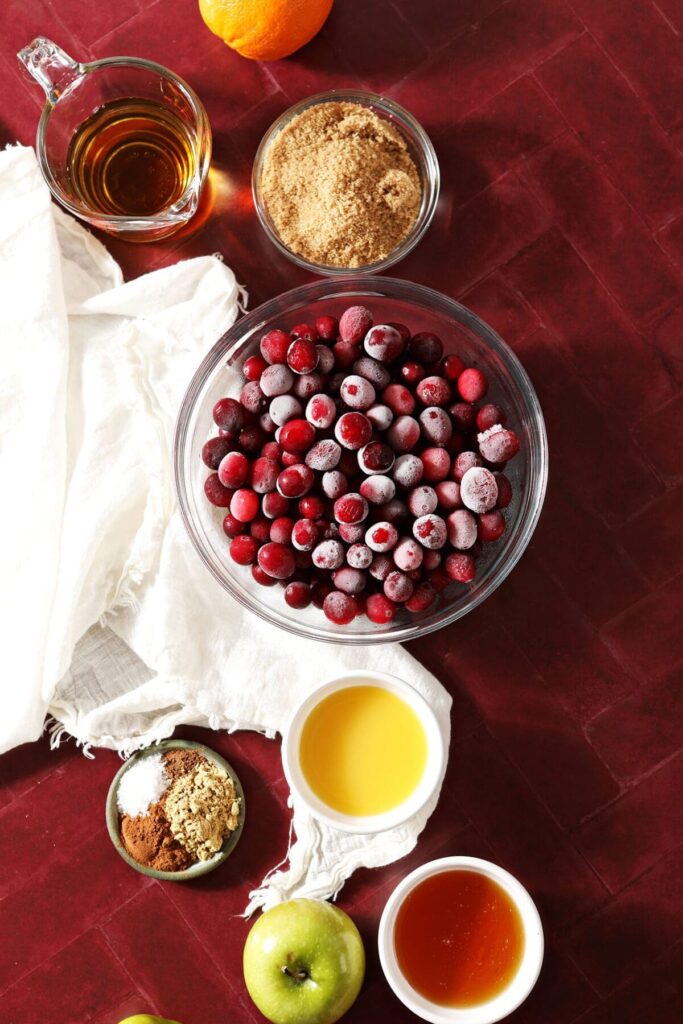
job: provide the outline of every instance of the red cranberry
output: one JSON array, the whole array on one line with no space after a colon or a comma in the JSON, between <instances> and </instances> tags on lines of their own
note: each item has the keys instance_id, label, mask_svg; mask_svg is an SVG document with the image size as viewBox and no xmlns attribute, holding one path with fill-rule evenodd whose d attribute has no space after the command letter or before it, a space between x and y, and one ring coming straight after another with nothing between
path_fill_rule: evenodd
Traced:
<instances>
[{"instance_id":1,"label":"red cranberry","mask_svg":"<svg viewBox=\"0 0 683 1024\"><path fill-rule=\"evenodd\" d=\"M321 374L328 374L333 370L335 361L333 352L325 345L318 344L316 348L318 355L317 371Z\"/></svg>"},{"instance_id":2,"label":"red cranberry","mask_svg":"<svg viewBox=\"0 0 683 1024\"><path fill-rule=\"evenodd\" d=\"M426 550L423 559L423 566L425 569L430 571L436 569L441 564L442 558L442 554L436 550Z\"/></svg>"},{"instance_id":3,"label":"red cranberry","mask_svg":"<svg viewBox=\"0 0 683 1024\"><path fill-rule=\"evenodd\" d=\"M476 425L478 430L483 432L498 424L503 425L505 421L505 413L497 404L489 403L481 407L477 413L476 420Z\"/></svg>"},{"instance_id":4,"label":"red cranberry","mask_svg":"<svg viewBox=\"0 0 683 1024\"><path fill-rule=\"evenodd\" d=\"M486 377L482 371L476 368L468 368L463 371L458 379L457 384L458 391L461 397L467 402L473 403L481 400L485 395L488 389L488 382Z\"/></svg>"},{"instance_id":5,"label":"red cranberry","mask_svg":"<svg viewBox=\"0 0 683 1024\"><path fill-rule=\"evenodd\" d=\"M369 330L364 339L364 347L367 354L381 362L390 362L398 357L406 346L398 330L388 325L376 325Z\"/></svg>"},{"instance_id":6,"label":"red cranberry","mask_svg":"<svg viewBox=\"0 0 683 1024\"><path fill-rule=\"evenodd\" d=\"M316 372L305 374L297 375L292 389L293 395L306 402L312 395L323 391L324 378Z\"/></svg>"},{"instance_id":7,"label":"red cranberry","mask_svg":"<svg viewBox=\"0 0 683 1024\"><path fill-rule=\"evenodd\" d=\"M276 585L278 581L274 578L265 573L258 563L252 565L251 571L253 579L260 585L268 587L271 587Z\"/></svg>"},{"instance_id":8,"label":"red cranberry","mask_svg":"<svg viewBox=\"0 0 683 1024\"><path fill-rule=\"evenodd\" d=\"M348 544L354 544L360 542L364 536L365 528L363 523L350 524L346 523L341 523L338 528L339 532L339 537Z\"/></svg>"},{"instance_id":9,"label":"red cranberry","mask_svg":"<svg viewBox=\"0 0 683 1024\"><path fill-rule=\"evenodd\" d=\"M229 550L231 558L237 563L241 565L248 565L253 563L256 559L257 553L259 548L258 541L248 535L241 535L234 538L231 542Z\"/></svg>"},{"instance_id":10,"label":"red cranberry","mask_svg":"<svg viewBox=\"0 0 683 1024\"><path fill-rule=\"evenodd\" d=\"M375 390L372 384L365 378L352 373L343 380L340 390L340 394L346 405L353 409L362 410L368 409L375 401Z\"/></svg>"},{"instance_id":11,"label":"red cranberry","mask_svg":"<svg viewBox=\"0 0 683 1024\"><path fill-rule=\"evenodd\" d=\"M477 522L474 516L468 509L458 509L449 515L447 519L448 540L453 547L460 550L469 550L477 540Z\"/></svg>"},{"instance_id":12,"label":"red cranberry","mask_svg":"<svg viewBox=\"0 0 683 1024\"><path fill-rule=\"evenodd\" d=\"M223 524L223 529L227 537L234 538L242 534L246 531L246 526L229 513L224 517Z\"/></svg>"},{"instance_id":13,"label":"red cranberry","mask_svg":"<svg viewBox=\"0 0 683 1024\"><path fill-rule=\"evenodd\" d=\"M353 306L346 309L339 322L339 335L342 341L354 345L359 344L363 339L372 326L373 320L372 315L366 307L360 306Z\"/></svg>"},{"instance_id":14,"label":"red cranberry","mask_svg":"<svg viewBox=\"0 0 683 1024\"><path fill-rule=\"evenodd\" d=\"M288 584L284 592L284 598L286 603L291 607L298 610L306 608L311 602L311 588L308 583L301 581L296 581Z\"/></svg>"},{"instance_id":15,"label":"red cranberry","mask_svg":"<svg viewBox=\"0 0 683 1024\"><path fill-rule=\"evenodd\" d=\"M400 369L400 375L407 384L417 384L422 380L425 374L424 368L419 363L411 361L403 363Z\"/></svg>"},{"instance_id":16,"label":"red cranberry","mask_svg":"<svg viewBox=\"0 0 683 1024\"><path fill-rule=\"evenodd\" d=\"M493 474L496 479L498 491L497 507L502 509L509 507L513 494L512 487L507 477L501 473L497 472Z\"/></svg>"},{"instance_id":17,"label":"red cranberry","mask_svg":"<svg viewBox=\"0 0 683 1024\"><path fill-rule=\"evenodd\" d=\"M462 359L454 353L445 357L441 366L441 372L448 381L456 382L466 367Z\"/></svg>"},{"instance_id":18,"label":"red cranberry","mask_svg":"<svg viewBox=\"0 0 683 1024\"><path fill-rule=\"evenodd\" d=\"M318 495L309 495L300 499L298 505L298 510L301 517L308 519L315 519L319 518L323 515L325 507L323 500Z\"/></svg>"},{"instance_id":19,"label":"red cranberry","mask_svg":"<svg viewBox=\"0 0 683 1024\"><path fill-rule=\"evenodd\" d=\"M242 522L249 522L256 517L259 511L260 505L258 496L252 489L242 488L233 493L230 504L230 512L236 519Z\"/></svg>"},{"instance_id":20,"label":"red cranberry","mask_svg":"<svg viewBox=\"0 0 683 1024\"><path fill-rule=\"evenodd\" d=\"M355 595L360 593L364 590L367 580L366 573L348 566L344 566L334 572L333 577L333 581L337 589L345 593Z\"/></svg>"},{"instance_id":21,"label":"red cranberry","mask_svg":"<svg viewBox=\"0 0 683 1024\"><path fill-rule=\"evenodd\" d=\"M339 567L343 564L344 558L344 547L338 540L332 539L322 541L313 550L312 556L313 564L318 568L330 571Z\"/></svg>"},{"instance_id":22,"label":"red cranberry","mask_svg":"<svg viewBox=\"0 0 683 1024\"><path fill-rule=\"evenodd\" d=\"M342 452L340 445L335 441L331 439L322 439L314 444L310 449L305 457L305 461L308 466L314 470L324 472L335 469L339 463Z\"/></svg>"},{"instance_id":23,"label":"red cranberry","mask_svg":"<svg viewBox=\"0 0 683 1024\"><path fill-rule=\"evenodd\" d=\"M246 359L242 367L242 371L243 375L247 381L258 381L268 364L261 354L254 354Z\"/></svg>"},{"instance_id":24,"label":"red cranberry","mask_svg":"<svg viewBox=\"0 0 683 1024\"><path fill-rule=\"evenodd\" d=\"M460 483L465 473L471 468L481 466L482 462L481 458L473 452L469 451L465 451L458 454L453 463L452 472L453 479L457 482Z\"/></svg>"},{"instance_id":25,"label":"red cranberry","mask_svg":"<svg viewBox=\"0 0 683 1024\"><path fill-rule=\"evenodd\" d=\"M245 455L240 452L234 451L228 453L222 460L218 469L218 477L223 486L227 488L236 489L242 486L246 481L248 477L250 464Z\"/></svg>"},{"instance_id":26,"label":"red cranberry","mask_svg":"<svg viewBox=\"0 0 683 1024\"><path fill-rule=\"evenodd\" d=\"M231 434L237 434L244 424L244 410L238 401L232 398L225 397L218 400L213 408L213 418L217 426L227 431Z\"/></svg>"},{"instance_id":27,"label":"red cranberry","mask_svg":"<svg viewBox=\"0 0 683 1024\"><path fill-rule=\"evenodd\" d=\"M425 581L419 584L414 590L412 596L405 602L405 606L411 613L418 613L426 610L433 605L437 597L436 591L430 583Z\"/></svg>"},{"instance_id":28,"label":"red cranberry","mask_svg":"<svg viewBox=\"0 0 683 1024\"><path fill-rule=\"evenodd\" d=\"M416 403L414 398L408 388L401 384L394 383L385 388L382 394L382 400L391 410L396 416L409 415L414 411Z\"/></svg>"},{"instance_id":29,"label":"red cranberry","mask_svg":"<svg viewBox=\"0 0 683 1024\"><path fill-rule=\"evenodd\" d=\"M423 466L423 479L431 483L436 483L446 479L451 467L451 462L450 455L442 448L432 447L424 450L420 456Z\"/></svg>"},{"instance_id":30,"label":"red cranberry","mask_svg":"<svg viewBox=\"0 0 683 1024\"><path fill-rule=\"evenodd\" d=\"M423 433L426 439L433 444L439 446L445 446L449 440L452 434L452 423L448 413L443 409L435 406L431 406L421 411L419 419Z\"/></svg>"},{"instance_id":31,"label":"red cranberry","mask_svg":"<svg viewBox=\"0 0 683 1024\"><path fill-rule=\"evenodd\" d=\"M221 484L217 473L212 473L206 479L204 483L205 494L210 503L219 507L228 507L231 502L233 492Z\"/></svg>"},{"instance_id":32,"label":"red cranberry","mask_svg":"<svg viewBox=\"0 0 683 1024\"><path fill-rule=\"evenodd\" d=\"M450 584L451 580L443 566L440 566L429 574L428 581L431 585L438 593L445 589Z\"/></svg>"},{"instance_id":33,"label":"red cranberry","mask_svg":"<svg viewBox=\"0 0 683 1024\"><path fill-rule=\"evenodd\" d=\"M356 346L350 343L342 341L338 341L333 347L334 361L335 366L339 371L349 370L352 366L357 356L357 350Z\"/></svg>"},{"instance_id":34,"label":"red cranberry","mask_svg":"<svg viewBox=\"0 0 683 1024\"><path fill-rule=\"evenodd\" d=\"M368 529L365 534L365 542L374 552L384 553L389 551L396 545L398 538L398 533L395 526L391 523L387 521L382 521L375 524Z\"/></svg>"},{"instance_id":35,"label":"red cranberry","mask_svg":"<svg viewBox=\"0 0 683 1024\"><path fill-rule=\"evenodd\" d=\"M460 486L456 481L446 480L436 484L435 489L439 505L447 511L451 511L461 506L460 493Z\"/></svg>"},{"instance_id":36,"label":"red cranberry","mask_svg":"<svg viewBox=\"0 0 683 1024\"><path fill-rule=\"evenodd\" d=\"M440 516L433 514L428 514L420 517L413 523L413 536L425 547L433 550L437 550L443 547L447 540L447 528L446 523Z\"/></svg>"},{"instance_id":37,"label":"red cranberry","mask_svg":"<svg viewBox=\"0 0 683 1024\"><path fill-rule=\"evenodd\" d=\"M395 455L391 448L387 445L379 441L371 441L358 451L357 457L359 466L363 472L369 475L374 474L382 474L391 470L395 461Z\"/></svg>"},{"instance_id":38,"label":"red cranberry","mask_svg":"<svg viewBox=\"0 0 683 1024\"><path fill-rule=\"evenodd\" d=\"M272 461L279 461L282 451L279 445L276 441L269 441L263 446L260 452L260 456Z\"/></svg>"},{"instance_id":39,"label":"red cranberry","mask_svg":"<svg viewBox=\"0 0 683 1024\"><path fill-rule=\"evenodd\" d=\"M465 434L474 427L475 423L476 411L473 406L463 402L458 402L449 407L449 413L457 430Z\"/></svg>"},{"instance_id":40,"label":"red cranberry","mask_svg":"<svg viewBox=\"0 0 683 1024\"><path fill-rule=\"evenodd\" d=\"M269 413L265 412L259 416L259 425L264 432L268 433L275 433L278 425L273 421Z\"/></svg>"},{"instance_id":41,"label":"red cranberry","mask_svg":"<svg viewBox=\"0 0 683 1024\"><path fill-rule=\"evenodd\" d=\"M399 569L407 572L419 568L423 560L423 550L420 544L412 538L408 537L404 537L399 540L393 551L393 558L396 565Z\"/></svg>"},{"instance_id":42,"label":"red cranberry","mask_svg":"<svg viewBox=\"0 0 683 1024\"><path fill-rule=\"evenodd\" d=\"M240 394L240 402L247 411L253 414L258 414L264 410L268 404L267 399L258 382L254 381L245 384Z\"/></svg>"},{"instance_id":43,"label":"red cranberry","mask_svg":"<svg viewBox=\"0 0 683 1024\"><path fill-rule=\"evenodd\" d=\"M282 447L286 451L297 454L302 454L308 450L312 445L316 435L315 427L305 419L295 419L289 421L282 427L279 435L278 442Z\"/></svg>"},{"instance_id":44,"label":"red cranberry","mask_svg":"<svg viewBox=\"0 0 683 1024\"><path fill-rule=\"evenodd\" d=\"M486 460L495 464L503 464L513 458L519 450L519 442L515 434L511 431L502 427L495 426L478 435L479 451Z\"/></svg>"},{"instance_id":45,"label":"red cranberry","mask_svg":"<svg viewBox=\"0 0 683 1024\"><path fill-rule=\"evenodd\" d=\"M393 620L396 612L396 604L383 594L378 593L368 596L366 603L366 614L369 620L377 624L383 625Z\"/></svg>"},{"instance_id":46,"label":"red cranberry","mask_svg":"<svg viewBox=\"0 0 683 1024\"><path fill-rule=\"evenodd\" d=\"M315 327L318 337L328 341L336 339L339 333L339 323L337 319L329 315L322 315L315 320Z\"/></svg>"},{"instance_id":47,"label":"red cranberry","mask_svg":"<svg viewBox=\"0 0 683 1024\"><path fill-rule=\"evenodd\" d=\"M299 551L312 551L319 539L319 532L315 523L309 519L301 519L295 522L292 530L291 541L292 545Z\"/></svg>"},{"instance_id":48,"label":"red cranberry","mask_svg":"<svg viewBox=\"0 0 683 1024\"><path fill-rule=\"evenodd\" d=\"M338 625L345 625L350 623L359 613L359 607L357 601L350 595L338 590L332 590L325 598L323 604L323 612L330 621Z\"/></svg>"},{"instance_id":49,"label":"red cranberry","mask_svg":"<svg viewBox=\"0 0 683 1024\"><path fill-rule=\"evenodd\" d=\"M268 364L284 364L286 361L287 351L291 342L290 336L281 330L272 330L263 336L260 343L260 353Z\"/></svg>"},{"instance_id":50,"label":"red cranberry","mask_svg":"<svg viewBox=\"0 0 683 1024\"><path fill-rule=\"evenodd\" d=\"M309 467L301 464L296 464L285 469L279 474L276 484L278 490L283 497L288 498L300 498L309 491L314 481L314 473Z\"/></svg>"},{"instance_id":51,"label":"red cranberry","mask_svg":"<svg viewBox=\"0 0 683 1024\"><path fill-rule=\"evenodd\" d=\"M478 523L478 535L480 541L487 542L492 542L498 540L505 533L506 523L503 514L498 510L483 513L479 516Z\"/></svg>"},{"instance_id":52,"label":"red cranberry","mask_svg":"<svg viewBox=\"0 0 683 1024\"><path fill-rule=\"evenodd\" d=\"M423 475L424 469L421 459L417 456L412 454L405 454L398 457L394 466L392 476L397 485L408 489L416 486L421 480Z\"/></svg>"},{"instance_id":53,"label":"red cranberry","mask_svg":"<svg viewBox=\"0 0 683 1024\"><path fill-rule=\"evenodd\" d=\"M251 455L256 455L260 450L264 443L267 436L259 426L253 424L244 427L240 433L239 438L239 443L243 451Z\"/></svg>"},{"instance_id":54,"label":"red cranberry","mask_svg":"<svg viewBox=\"0 0 683 1024\"><path fill-rule=\"evenodd\" d=\"M446 557L445 566L445 571L450 579L458 582L465 583L471 582L475 578L476 570L475 560L471 554L465 553L453 552Z\"/></svg>"},{"instance_id":55,"label":"red cranberry","mask_svg":"<svg viewBox=\"0 0 683 1024\"><path fill-rule=\"evenodd\" d=\"M378 361L368 356L363 356L355 361L353 365L353 370L355 374L367 380L377 389L385 388L389 384L391 377L389 370Z\"/></svg>"},{"instance_id":56,"label":"red cranberry","mask_svg":"<svg viewBox=\"0 0 683 1024\"><path fill-rule=\"evenodd\" d=\"M334 509L335 519L340 523L354 524L362 522L367 517L368 511L368 503L364 497L356 493L349 493L335 500Z\"/></svg>"},{"instance_id":57,"label":"red cranberry","mask_svg":"<svg viewBox=\"0 0 683 1024\"><path fill-rule=\"evenodd\" d=\"M278 462L264 457L260 457L253 462L251 466L250 484L254 491L260 494L265 494L275 490L277 480L280 470Z\"/></svg>"},{"instance_id":58,"label":"red cranberry","mask_svg":"<svg viewBox=\"0 0 683 1024\"><path fill-rule=\"evenodd\" d=\"M285 514L288 510L289 506L288 500L276 491L267 493L263 496L261 505L263 514L269 519L273 519Z\"/></svg>"},{"instance_id":59,"label":"red cranberry","mask_svg":"<svg viewBox=\"0 0 683 1024\"><path fill-rule=\"evenodd\" d=\"M285 468L300 464L300 455L290 452L283 452L281 458L281 463L284 469Z\"/></svg>"},{"instance_id":60,"label":"red cranberry","mask_svg":"<svg viewBox=\"0 0 683 1024\"><path fill-rule=\"evenodd\" d=\"M301 339L312 342L316 342L318 337L315 326L305 323L301 323L293 327L290 332L290 337L294 340Z\"/></svg>"},{"instance_id":61,"label":"red cranberry","mask_svg":"<svg viewBox=\"0 0 683 1024\"><path fill-rule=\"evenodd\" d=\"M324 472L321 482L323 492L327 498L334 500L344 494L348 488L348 480L345 474L338 470Z\"/></svg>"},{"instance_id":62,"label":"red cranberry","mask_svg":"<svg viewBox=\"0 0 683 1024\"><path fill-rule=\"evenodd\" d=\"M315 427L319 429L327 429L332 425L336 417L336 408L334 400L330 396L323 394L315 394L308 402L305 413L307 421Z\"/></svg>"},{"instance_id":63,"label":"red cranberry","mask_svg":"<svg viewBox=\"0 0 683 1024\"><path fill-rule=\"evenodd\" d=\"M296 567L294 555L291 549L283 544L274 542L269 542L260 548L258 554L258 563L262 570L275 579L286 579L293 575Z\"/></svg>"},{"instance_id":64,"label":"red cranberry","mask_svg":"<svg viewBox=\"0 0 683 1024\"><path fill-rule=\"evenodd\" d=\"M311 589L312 604L318 609L322 609L326 596L334 590L332 583L325 579L317 580L312 586Z\"/></svg>"},{"instance_id":65,"label":"red cranberry","mask_svg":"<svg viewBox=\"0 0 683 1024\"><path fill-rule=\"evenodd\" d=\"M375 430L380 431L386 430L392 423L394 414L388 406L381 404L377 404L370 407L366 412L367 416Z\"/></svg>"},{"instance_id":66,"label":"red cranberry","mask_svg":"<svg viewBox=\"0 0 683 1024\"><path fill-rule=\"evenodd\" d=\"M341 415L335 426L335 436L342 446L351 450L357 450L369 441L372 434L372 425L370 421L362 412L348 412Z\"/></svg>"},{"instance_id":67,"label":"red cranberry","mask_svg":"<svg viewBox=\"0 0 683 1024\"><path fill-rule=\"evenodd\" d=\"M496 479L490 471L482 467L473 467L465 473L460 483L462 501L464 506L477 513L484 513L495 507L498 493Z\"/></svg>"},{"instance_id":68,"label":"red cranberry","mask_svg":"<svg viewBox=\"0 0 683 1024\"><path fill-rule=\"evenodd\" d=\"M302 337L292 342L287 353L287 362L289 367L297 374L307 374L311 373L316 369L319 359L317 348L314 341Z\"/></svg>"},{"instance_id":69,"label":"red cranberry","mask_svg":"<svg viewBox=\"0 0 683 1024\"><path fill-rule=\"evenodd\" d=\"M400 415L393 422L387 433L388 441L396 452L405 452L410 450L417 444L420 434L420 427L418 421L411 416L405 415Z\"/></svg>"},{"instance_id":70,"label":"red cranberry","mask_svg":"<svg viewBox=\"0 0 683 1024\"><path fill-rule=\"evenodd\" d=\"M291 395L282 395L272 399L269 406L269 414L274 422L278 426L283 426L288 422L301 416L303 411L301 403L297 399Z\"/></svg>"},{"instance_id":71,"label":"red cranberry","mask_svg":"<svg viewBox=\"0 0 683 1024\"><path fill-rule=\"evenodd\" d=\"M416 392L422 403L427 406L444 406L450 401L452 392L449 384L443 377L437 376L427 376L417 386Z\"/></svg>"},{"instance_id":72,"label":"red cranberry","mask_svg":"<svg viewBox=\"0 0 683 1024\"><path fill-rule=\"evenodd\" d=\"M409 492L407 502L410 512L417 518L436 511L438 501L436 492L432 487L425 485L420 485Z\"/></svg>"},{"instance_id":73,"label":"red cranberry","mask_svg":"<svg viewBox=\"0 0 683 1024\"><path fill-rule=\"evenodd\" d=\"M232 441L226 437L218 436L210 439L205 443L202 449L201 456L203 463L210 469L217 470L223 458L231 451L232 445Z\"/></svg>"},{"instance_id":74,"label":"red cranberry","mask_svg":"<svg viewBox=\"0 0 683 1024\"><path fill-rule=\"evenodd\" d=\"M259 381L258 385L266 396L271 398L288 393L292 387L294 378L292 372L287 366L280 364L275 364L266 368Z\"/></svg>"},{"instance_id":75,"label":"red cranberry","mask_svg":"<svg viewBox=\"0 0 683 1024\"><path fill-rule=\"evenodd\" d=\"M411 339L411 333L408 327L404 323L389 322L388 325L395 329L400 335L405 347Z\"/></svg>"},{"instance_id":76,"label":"red cranberry","mask_svg":"<svg viewBox=\"0 0 683 1024\"><path fill-rule=\"evenodd\" d=\"M352 544L347 551L346 556L347 563L353 568L362 570L369 568L373 560L373 554L371 550L366 544L356 542Z\"/></svg>"},{"instance_id":77,"label":"red cranberry","mask_svg":"<svg viewBox=\"0 0 683 1024\"><path fill-rule=\"evenodd\" d=\"M404 573L398 570L394 570L388 575L384 581L383 587L385 596L395 603L405 603L411 596L414 589L414 585L408 576Z\"/></svg>"},{"instance_id":78,"label":"red cranberry","mask_svg":"<svg viewBox=\"0 0 683 1024\"><path fill-rule=\"evenodd\" d=\"M258 515L250 524L250 534L258 543L266 543L270 538L270 521L264 516Z\"/></svg>"},{"instance_id":79,"label":"red cranberry","mask_svg":"<svg viewBox=\"0 0 683 1024\"><path fill-rule=\"evenodd\" d=\"M412 337L409 348L409 352L413 359L424 365L430 365L438 363L443 354L443 344L438 336L430 332L420 332Z\"/></svg>"},{"instance_id":80,"label":"red cranberry","mask_svg":"<svg viewBox=\"0 0 683 1024\"><path fill-rule=\"evenodd\" d=\"M379 505L384 504L390 501L394 498L396 491L396 486L393 480L387 476L379 475L374 475L362 481L359 488L360 492L364 498L373 505Z\"/></svg>"},{"instance_id":81,"label":"red cranberry","mask_svg":"<svg viewBox=\"0 0 683 1024\"><path fill-rule=\"evenodd\" d=\"M375 555L369 569L370 575L378 581L383 582L394 567L393 560L385 554L380 553Z\"/></svg>"},{"instance_id":82,"label":"red cranberry","mask_svg":"<svg viewBox=\"0 0 683 1024\"><path fill-rule=\"evenodd\" d=\"M277 543L288 545L292 537L294 522L289 516L284 516L277 518L270 523L269 536L270 540Z\"/></svg>"}]
</instances>

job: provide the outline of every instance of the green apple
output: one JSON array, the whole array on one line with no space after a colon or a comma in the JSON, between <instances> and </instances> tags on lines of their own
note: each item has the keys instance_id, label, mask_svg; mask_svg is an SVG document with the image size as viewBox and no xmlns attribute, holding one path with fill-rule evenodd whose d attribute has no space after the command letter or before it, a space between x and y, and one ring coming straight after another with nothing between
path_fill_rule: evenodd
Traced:
<instances>
[{"instance_id":1,"label":"green apple","mask_svg":"<svg viewBox=\"0 0 683 1024\"><path fill-rule=\"evenodd\" d=\"M301 898L278 905L265 912L252 928L245 943L243 958L244 979L250 996L263 1015L275 1024L333 1024L352 1006L362 985L365 969L365 953L361 937L353 921L340 909L324 901Z\"/></svg>"},{"instance_id":2,"label":"green apple","mask_svg":"<svg viewBox=\"0 0 683 1024\"><path fill-rule=\"evenodd\" d=\"M154 1015L144 1013L142 1014L136 1014L121 1021L119 1024L178 1024L178 1022L159 1017Z\"/></svg>"}]
</instances>

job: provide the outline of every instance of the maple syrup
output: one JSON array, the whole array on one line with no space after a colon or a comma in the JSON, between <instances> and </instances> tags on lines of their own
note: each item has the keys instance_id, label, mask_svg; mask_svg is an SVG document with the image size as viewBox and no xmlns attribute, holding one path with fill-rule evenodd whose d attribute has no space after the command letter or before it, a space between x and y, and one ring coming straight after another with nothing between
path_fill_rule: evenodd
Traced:
<instances>
[{"instance_id":1,"label":"maple syrup","mask_svg":"<svg viewBox=\"0 0 683 1024\"><path fill-rule=\"evenodd\" d=\"M131 97L109 101L101 106L77 128L70 142L67 157L67 171L74 194L91 209L108 215L131 216L151 216L166 209L182 197L192 180L196 169L195 144L189 128L172 109L153 100Z\"/></svg>"},{"instance_id":2,"label":"maple syrup","mask_svg":"<svg viewBox=\"0 0 683 1024\"><path fill-rule=\"evenodd\" d=\"M405 978L418 993L435 1004L456 1008L479 1005L498 996L513 980L521 964L525 943L524 926L517 906L502 887L484 874L469 870L446 870L426 878L407 894L398 911L394 928L394 945L399 966Z\"/></svg>"}]
</instances>

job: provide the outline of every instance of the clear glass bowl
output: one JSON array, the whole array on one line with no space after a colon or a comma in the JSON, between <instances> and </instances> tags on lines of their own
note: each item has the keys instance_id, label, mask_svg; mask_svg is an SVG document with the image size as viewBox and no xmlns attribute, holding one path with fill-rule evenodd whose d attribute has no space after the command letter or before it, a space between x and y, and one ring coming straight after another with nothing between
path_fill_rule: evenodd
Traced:
<instances>
[{"instance_id":1,"label":"clear glass bowl","mask_svg":"<svg viewBox=\"0 0 683 1024\"><path fill-rule=\"evenodd\" d=\"M199 556L218 582L245 607L277 626L310 639L349 644L371 644L414 639L457 620L483 602L504 580L524 552L538 521L546 489L548 470L547 436L539 403L527 374L512 351L488 325L459 303L425 286L390 278L368 276L315 282L289 291L244 316L215 344L194 375L180 408L174 447L175 480L182 519ZM335 626L314 606L301 611L288 608L280 586L265 588L255 583L249 569L231 561L221 523L226 511L211 506L204 495L203 482L209 471L201 460L202 445L217 432L212 417L213 404L224 395L238 396L242 381L240 368L245 358L257 351L262 334L277 327L287 329L326 313L339 317L347 306L359 303L369 306L376 322L405 322L413 332L432 331L441 337L447 354L454 353L486 372L490 386L487 398L506 408L509 425L521 439L520 451L505 470L513 486L513 501L506 511L507 531L501 540L485 545L477 563L477 578L469 585L452 583L429 610L415 615L401 609L390 624L376 626L363 615L347 626Z\"/></svg>"},{"instance_id":2,"label":"clear glass bowl","mask_svg":"<svg viewBox=\"0 0 683 1024\"><path fill-rule=\"evenodd\" d=\"M343 276L372 273L385 270L404 258L420 241L430 225L436 209L440 186L440 173L436 153L429 137L413 115L396 103L372 92L352 90L334 90L312 96L288 109L272 124L263 137L254 159L252 178L252 190L256 211L263 229L279 251L297 265L313 273L331 276ZM422 187L422 199L420 209L412 229L401 244L384 259L371 264L352 268L315 263L294 252L283 243L269 215L260 185L263 165L267 149L277 133L299 114L311 107L325 102L347 102L369 107L379 116L389 120L405 138L421 179Z\"/></svg>"}]
</instances>

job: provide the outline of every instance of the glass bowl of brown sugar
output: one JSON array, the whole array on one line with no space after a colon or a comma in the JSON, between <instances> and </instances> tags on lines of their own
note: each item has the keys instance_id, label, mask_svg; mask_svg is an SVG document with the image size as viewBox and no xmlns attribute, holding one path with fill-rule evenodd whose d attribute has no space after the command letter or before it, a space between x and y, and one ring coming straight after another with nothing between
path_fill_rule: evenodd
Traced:
<instances>
[{"instance_id":1,"label":"glass bowl of brown sugar","mask_svg":"<svg viewBox=\"0 0 683 1024\"><path fill-rule=\"evenodd\" d=\"M329 276L382 272L404 258L421 240L434 217L440 188L440 171L434 147L421 125L407 110L390 100L368 91L336 90L311 96L286 110L265 133L254 159L252 189L256 211L263 229L278 250L297 265L313 273Z\"/></svg>"}]
</instances>

